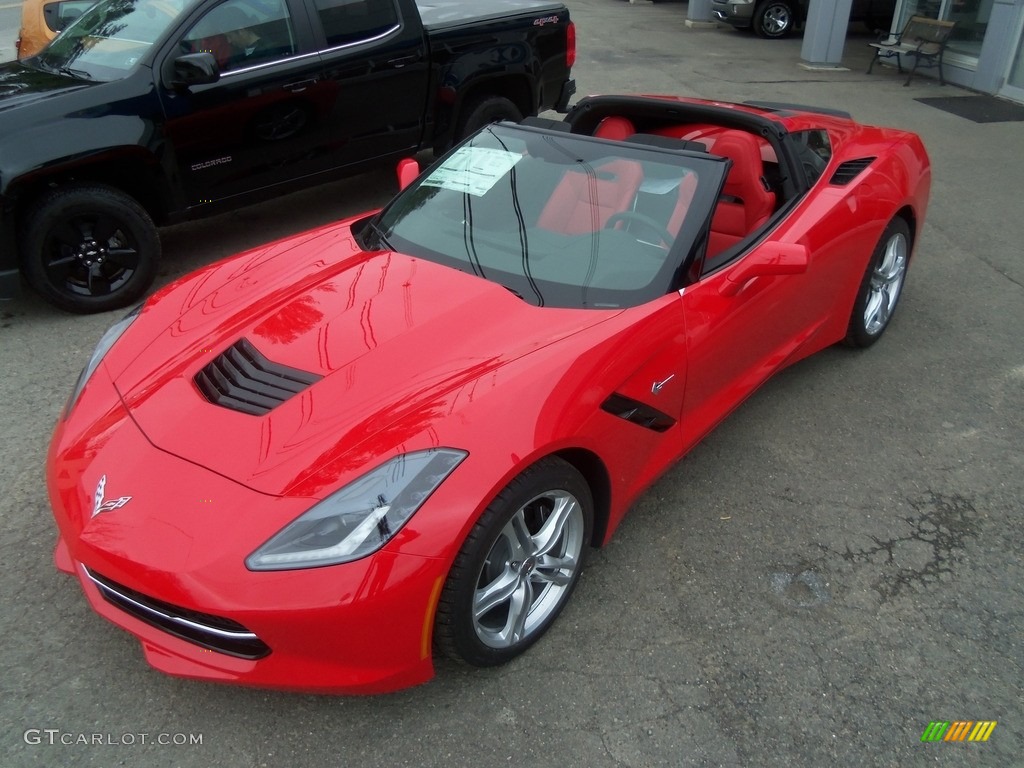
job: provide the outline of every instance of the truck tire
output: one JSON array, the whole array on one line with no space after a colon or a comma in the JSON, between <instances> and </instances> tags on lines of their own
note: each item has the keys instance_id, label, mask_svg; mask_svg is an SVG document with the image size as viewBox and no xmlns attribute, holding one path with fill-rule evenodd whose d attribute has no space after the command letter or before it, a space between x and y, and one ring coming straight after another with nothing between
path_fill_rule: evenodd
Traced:
<instances>
[{"instance_id":1,"label":"truck tire","mask_svg":"<svg viewBox=\"0 0 1024 768\"><path fill-rule=\"evenodd\" d=\"M455 136L455 143L459 142L481 128L494 122L505 120L517 122L522 119L523 115L517 106L507 98L490 95L469 103L465 109Z\"/></svg>"},{"instance_id":2,"label":"truck tire","mask_svg":"<svg viewBox=\"0 0 1024 768\"><path fill-rule=\"evenodd\" d=\"M155 278L160 254L160 242L154 222L139 203L121 191L104 185L77 184L56 189L41 198L29 212L20 238L22 267L28 282L53 305L70 312L85 313L106 311L131 304L144 294Z\"/></svg>"},{"instance_id":3,"label":"truck tire","mask_svg":"<svg viewBox=\"0 0 1024 768\"><path fill-rule=\"evenodd\" d=\"M755 34L763 38L777 39L789 36L793 31L796 25L797 19L795 6L791 0L763 0L755 10L752 24Z\"/></svg>"}]
</instances>

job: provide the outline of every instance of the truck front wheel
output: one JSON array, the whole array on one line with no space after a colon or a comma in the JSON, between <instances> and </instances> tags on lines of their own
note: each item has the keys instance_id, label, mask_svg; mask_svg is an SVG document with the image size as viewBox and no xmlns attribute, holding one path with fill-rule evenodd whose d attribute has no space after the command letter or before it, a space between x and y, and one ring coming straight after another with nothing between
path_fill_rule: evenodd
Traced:
<instances>
[{"instance_id":1,"label":"truck front wheel","mask_svg":"<svg viewBox=\"0 0 1024 768\"><path fill-rule=\"evenodd\" d=\"M160 244L156 227L147 212L133 199L119 190L107 186L82 184L55 189L41 198L28 215L21 236L21 255L24 272L30 284L51 303L69 312L84 313L105 311L132 304L149 288L155 277L160 253Z\"/></svg>"},{"instance_id":2,"label":"truck front wheel","mask_svg":"<svg viewBox=\"0 0 1024 768\"><path fill-rule=\"evenodd\" d=\"M510 100L506 98L492 95L478 99L467 106L460 121L455 139L457 143L485 126L494 122L505 120L517 122L522 119L523 115L517 106Z\"/></svg>"}]
</instances>

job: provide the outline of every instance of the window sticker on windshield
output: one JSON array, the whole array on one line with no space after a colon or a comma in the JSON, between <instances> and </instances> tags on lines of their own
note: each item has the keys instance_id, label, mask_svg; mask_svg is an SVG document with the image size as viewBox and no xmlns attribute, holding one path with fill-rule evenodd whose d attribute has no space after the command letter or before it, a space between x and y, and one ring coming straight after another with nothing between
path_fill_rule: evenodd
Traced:
<instances>
[{"instance_id":1,"label":"window sticker on windshield","mask_svg":"<svg viewBox=\"0 0 1024 768\"><path fill-rule=\"evenodd\" d=\"M440 167L435 170L421 183L426 186L432 186L477 196L484 195L521 160L522 155L503 150L481 147L463 147L458 150Z\"/></svg>"}]
</instances>

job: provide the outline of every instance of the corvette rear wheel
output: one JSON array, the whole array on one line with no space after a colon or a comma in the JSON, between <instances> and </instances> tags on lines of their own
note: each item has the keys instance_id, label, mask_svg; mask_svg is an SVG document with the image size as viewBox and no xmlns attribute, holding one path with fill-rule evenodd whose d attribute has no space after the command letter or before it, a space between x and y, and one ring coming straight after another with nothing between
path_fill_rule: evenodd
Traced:
<instances>
[{"instance_id":1,"label":"corvette rear wheel","mask_svg":"<svg viewBox=\"0 0 1024 768\"><path fill-rule=\"evenodd\" d=\"M888 326L901 295L911 250L910 228L903 218L894 218L887 226L871 258L856 299L849 323L846 342L849 346L864 348L869 346L879 339Z\"/></svg>"},{"instance_id":2,"label":"corvette rear wheel","mask_svg":"<svg viewBox=\"0 0 1024 768\"><path fill-rule=\"evenodd\" d=\"M114 188L101 185L83 184L56 189L42 198L30 214L21 237L23 269L30 284L54 305L71 312L84 313L105 311L132 304L148 289L155 277L160 253L160 241L154 224L145 210L134 199Z\"/></svg>"},{"instance_id":3,"label":"corvette rear wheel","mask_svg":"<svg viewBox=\"0 0 1024 768\"><path fill-rule=\"evenodd\" d=\"M795 26L796 20L793 4L787 0L764 0L755 10L752 25L756 34L761 37L771 39L783 38L791 34Z\"/></svg>"},{"instance_id":4,"label":"corvette rear wheel","mask_svg":"<svg viewBox=\"0 0 1024 768\"><path fill-rule=\"evenodd\" d=\"M435 625L435 645L449 657L477 666L492 666L504 663L525 651L548 630L568 601L577 582L589 544L593 522L593 500L588 485L579 472L563 460L550 456L520 474L494 499L468 535L450 571L439 601Z\"/></svg>"}]
</instances>

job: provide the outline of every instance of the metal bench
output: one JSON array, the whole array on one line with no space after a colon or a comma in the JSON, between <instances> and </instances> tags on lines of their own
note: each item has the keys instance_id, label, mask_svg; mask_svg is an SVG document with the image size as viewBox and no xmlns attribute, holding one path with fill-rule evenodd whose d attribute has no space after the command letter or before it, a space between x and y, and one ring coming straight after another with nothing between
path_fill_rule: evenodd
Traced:
<instances>
[{"instance_id":1,"label":"metal bench","mask_svg":"<svg viewBox=\"0 0 1024 768\"><path fill-rule=\"evenodd\" d=\"M901 59L902 55L910 55L914 57L914 62L904 86L908 85L919 66L930 67L938 66L940 83L945 86L942 66L944 50L955 25L954 21L944 21L915 15L907 23L902 32L869 44L876 51L866 72L870 74L875 63L881 58L896 57L898 70L902 75L903 71Z\"/></svg>"}]
</instances>

